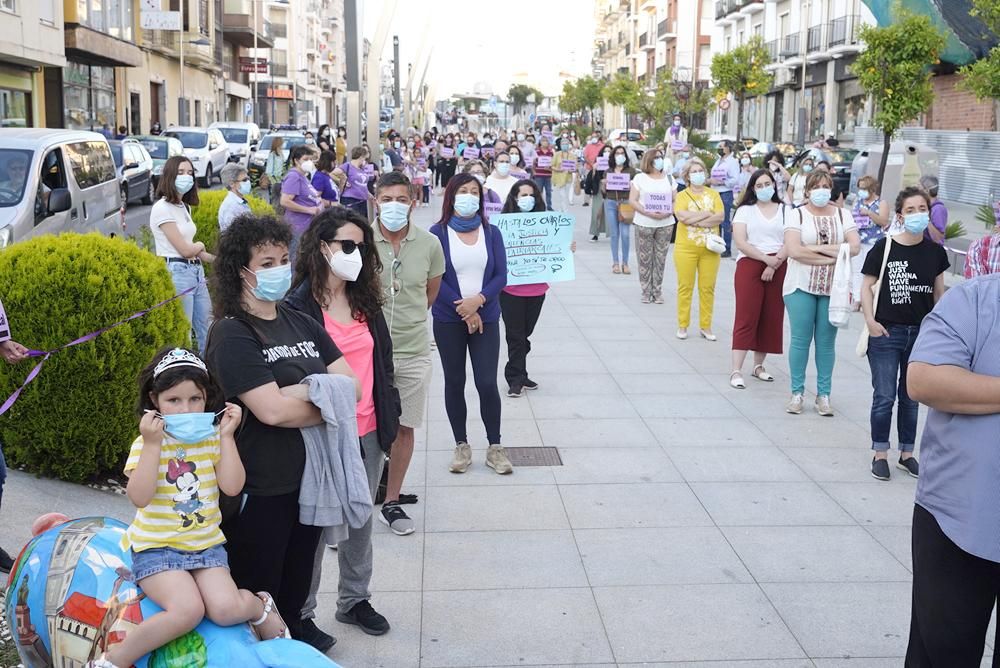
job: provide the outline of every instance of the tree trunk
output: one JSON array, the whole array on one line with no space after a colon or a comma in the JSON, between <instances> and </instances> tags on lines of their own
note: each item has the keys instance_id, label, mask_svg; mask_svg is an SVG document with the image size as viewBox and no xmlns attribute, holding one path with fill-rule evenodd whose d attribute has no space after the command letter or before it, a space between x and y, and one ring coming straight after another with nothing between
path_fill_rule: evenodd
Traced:
<instances>
[{"instance_id":1,"label":"tree trunk","mask_svg":"<svg viewBox=\"0 0 1000 668\"><path fill-rule=\"evenodd\" d=\"M891 145L892 132L884 131L883 144L883 150L877 178L881 188L884 188L884 176L887 164L888 156L890 151Z\"/></svg>"},{"instance_id":2,"label":"tree trunk","mask_svg":"<svg viewBox=\"0 0 1000 668\"><path fill-rule=\"evenodd\" d=\"M736 142L739 146L742 136L743 117L742 113L745 99L743 95L740 95L738 99L737 116Z\"/></svg>"}]
</instances>

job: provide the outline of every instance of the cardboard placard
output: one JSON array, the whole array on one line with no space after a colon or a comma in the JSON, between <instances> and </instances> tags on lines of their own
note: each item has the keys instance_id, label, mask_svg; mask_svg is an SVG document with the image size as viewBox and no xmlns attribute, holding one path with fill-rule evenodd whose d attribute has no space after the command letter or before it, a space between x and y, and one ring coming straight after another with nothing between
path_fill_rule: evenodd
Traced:
<instances>
[{"instance_id":1,"label":"cardboard placard","mask_svg":"<svg viewBox=\"0 0 1000 668\"><path fill-rule=\"evenodd\" d=\"M602 171L607 171L609 167L609 158L606 156L600 156L596 158L595 165L595 169Z\"/></svg>"},{"instance_id":2,"label":"cardboard placard","mask_svg":"<svg viewBox=\"0 0 1000 668\"><path fill-rule=\"evenodd\" d=\"M539 168L546 169L551 168L552 162L552 156L538 155L536 158L536 166Z\"/></svg>"},{"instance_id":3,"label":"cardboard placard","mask_svg":"<svg viewBox=\"0 0 1000 668\"><path fill-rule=\"evenodd\" d=\"M606 175L606 190L622 191L626 191L630 189L630 175L626 172L616 173L618 172L608 172Z\"/></svg>"},{"instance_id":4,"label":"cardboard placard","mask_svg":"<svg viewBox=\"0 0 1000 668\"><path fill-rule=\"evenodd\" d=\"M576 171L576 161L572 160L563 160L561 164L562 171Z\"/></svg>"},{"instance_id":5,"label":"cardboard placard","mask_svg":"<svg viewBox=\"0 0 1000 668\"><path fill-rule=\"evenodd\" d=\"M467 146L464 150L462 155L463 159L467 160L478 159L480 154L480 150L476 147L471 146Z\"/></svg>"},{"instance_id":6,"label":"cardboard placard","mask_svg":"<svg viewBox=\"0 0 1000 668\"><path fill-rule=\"evenodd\" d=\"M674 151L683 151L686 146L685 141L675 140L671 142L671 149Z\"/></svg>"},{"instance_id":7,"label":"cardboard placard","mask_svg":"<svg viewBox=\"0 0 1000 668\"><path fill-rule=\"evenodd\" d=\"M507 285L519 285L567 281L576 278L573 254L571 249L575 220L572 215L556 212L518 213L497 214L490 221L503 235L506 253L508 276Z\"/></svg>"},{"instance_id":8,"label":"cardboard placard","mask_svg":"<svg viewBox=\"0 0 1000 668\"><path fill-rule=\"evenodd\" d=\"M492 219L493 216L499 215L502 209L502 204L497 202L484 201L484 211L486 215L488 221Z\"/></svg>"},{"instance_id":9,"label":"cardboard placard","mask_svg":"<svg viewBox=\"0 0 1000 668\"><path fill-rule=\"evenodd\" d=\"M492 147L486 146L488 147L482 147L481 152L481 156L484 157L491 158L495 156L495 149Z\"/></svg>"},{"instance_id":10,"label":"cardboard placard","mask_svg":"<svg viewBox=\"0 0 1000 668\"><path fill-rule=\"evenodd\" d=\"M652 192L643 194L643 207L646 211L654 213L662 213L669 214L673 212L673 200L672 193L657 193Z\"/></svg>"},{"instance_id":11,"label":"cardboard placard","mask_svg":"<svg viewBox=\"0 0 1000 668\"><path fill-rule=\"evenodd\" d=\"M453 158L455 154L455 149L450 147L441 147L440 152L441 157L448 159Z\"/></svg>"}]
</instances>

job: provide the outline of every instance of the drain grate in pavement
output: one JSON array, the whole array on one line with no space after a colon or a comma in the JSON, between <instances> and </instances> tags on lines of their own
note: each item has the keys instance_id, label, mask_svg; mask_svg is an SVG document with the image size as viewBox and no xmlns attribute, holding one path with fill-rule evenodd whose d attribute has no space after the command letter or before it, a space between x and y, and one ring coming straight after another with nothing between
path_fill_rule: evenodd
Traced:
<instances>
[{"instance_id":1,"label":"drain grate in pavement","mask_svg":"<svg viewBox=\"0 0 1000 668\"><path fill-rule=\"evenodd\" d=\"M532 466L562 466L563 463L556 447L506 447L505 450L513 466L525 467Z\"/></svg>"}]
</instances>

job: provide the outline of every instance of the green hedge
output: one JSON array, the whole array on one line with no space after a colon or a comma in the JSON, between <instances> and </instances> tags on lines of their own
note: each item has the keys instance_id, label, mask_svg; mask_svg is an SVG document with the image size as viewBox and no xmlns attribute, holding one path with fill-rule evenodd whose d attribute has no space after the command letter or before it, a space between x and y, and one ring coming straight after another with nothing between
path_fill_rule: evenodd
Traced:
<instances>
[{"instance_id":1,"label":"green hedge","mask_svg":"<svg viewBox=\"0 0 1000 668\"><path fill-rule=\"evenodd\" d=\"M138 431L135 413L138 374L161 346L185 344L190 329L178 300L89 341L54 354L15 404L0 420L0 434L9 463L76 482L107 471L119 471ZM97 235L66 234L58 236L46 235L14 245L0 253L0 284L14 339L32 349L50 350L173 296L174 287L163 260L123 240ZM15 366L0 365L0 397L5 398L21 384L37 360L27 360Z\"/></svg>"},{"instance_id":2,"label":"green hedge","mask_svg":"<svg viewBox=\"0 0 1000 668\"><path fill-rule=\"evenodd\" d=\"M199 206L192 208L192 217L198 229L194 240L203 242L208 252L212 253L216 251L219 232L218 221L218 211L228 191L224 190L201 190L199 194ZM275 214L272 206L262 199L250 196L246 198L250 205L251 211L256 214Z\"/></svg>"}]
</instances>

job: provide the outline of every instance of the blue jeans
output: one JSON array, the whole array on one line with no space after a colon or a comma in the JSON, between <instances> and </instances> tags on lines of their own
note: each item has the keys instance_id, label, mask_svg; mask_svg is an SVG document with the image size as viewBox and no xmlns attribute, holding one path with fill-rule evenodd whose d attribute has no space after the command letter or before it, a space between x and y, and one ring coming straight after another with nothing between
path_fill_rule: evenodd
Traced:
<instances>
[{"instance_id":1,"label":"blue jeans","mask_svg":"<svg viewBox=\"0 0 1000 668\"><path fill-rule=\"evenodd\" d=\"M889 337L870 337L867 355L872 375L873 397L870 416L872 444L872 450L887 451L890 447L889 438L893 406L898 398L897 417L897 431L900 452L913 452L915 443L919 405L908 396L906 385L908 360L919 331L919 325L887 325Z\"/></svg>"},{"instance_id":2,"label":"blue jeans","mask_svg":"<svg viewBox=\"0 0 1000 668\"><path fill-rule=\"evenodd\" d=\"M168 270L171 275L175 288L178 293L193 287L197 286L195 290L180 299L185 314L192 326L199 353L204 353L211 316L211 302L203 267L199 264L192 264L177 262L168 262Z\"/></svg>"},{"instance_id":3,"label":"blue jeans","mask_svg":"<svg viewBox=\"0 0 1000 668\"><path fill-rule=\"evenodd\" d=\"M725 242L726 253L731 253L732 235L732 231L731 214L733 207L734 200L732 191L724 191L719 193L721 199L724 206L724 219L722 223L722 232Z\"/></svg>"},{"instance_id":4,"label":"blue jeans","mask_svg":"<svg viewBox=\"0 0 1000 668\"><path fill-rule=\"evenodd\" d=\"M815 337L815 362L817 373L817 396L830 396L835 358L835 345L837 328L830 324L828 316L829 297L811 294L801 290L797 290L791 294L784 296L784 303L789 315L791 337L788 355L792 394L803 394L805 387L805 377L811 343Z\"/></svg>"},{"instance_id":5,"label":"blue jeans","mask_svg":"<svg viewBox=\"0 0 1000 668\"><path fill-rule=\"evenodd\" d=\"M604 203L605 209L605 220L611 243L611 251L614 264L619 264L621 258L621 263L628 264L630 254L631 224L620 224L618 217L618 201L606 199ZM619 244L622 252L619 255Z\"/></svg>"},{"instance_id":6,"label":"blue jeans","mask_svg":"<svg viewBox=\"0 0 1000 668\"><path fill-rule=\"evenodd\" d=\"M535 176L533 179L538 187L544 192L545 200L546 210L553 210L552 201L552 191L551 176Z\"/></svg>"}]
</instances>

